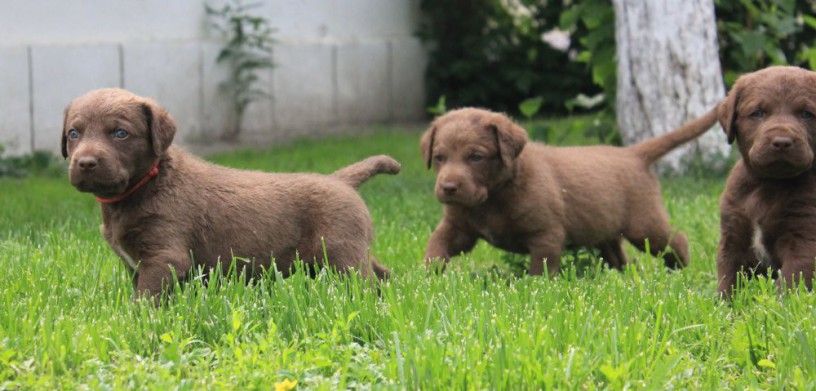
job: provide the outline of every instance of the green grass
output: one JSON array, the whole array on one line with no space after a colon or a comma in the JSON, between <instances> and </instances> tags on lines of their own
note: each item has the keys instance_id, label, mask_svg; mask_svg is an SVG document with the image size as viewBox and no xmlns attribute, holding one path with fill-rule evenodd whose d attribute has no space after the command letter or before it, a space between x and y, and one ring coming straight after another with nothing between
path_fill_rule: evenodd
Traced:
<instances>
[{"instance_id":1,"label":"green grass","mask_svg":"<svg viewBox=\"0 0 816 391\"><path fill-rule=\"evenodd\" d=\"M723 180L664 179L664 197L675 225L689 234L693 265L679 272L667 272L660 261L627 248L633 263L625 272L609 271L595 261L565 260L567 267L557 279L511 277L510 268L517 259L481 243L472 254L455 259L444 276L427 275L421 260L427 238L442 211L431 195L433 176L424 169L418 149L418 133L381 132L365 137L304 141L268 151L230 153L211 158L220 164L261 170L327 172L372 154L388 153L403 163L403 171L398 177L378 176L360 189L373 215L377 235L374 251L396 276L376 294L360 280L321 273L314 281L299 274L283 281L270 276L248 285L230 278L204 286L198 280L177 288L170 302L160 308L131 301L132 287L125 269L99 235L99 209L92 196L74 191L64 178L0 179L0 389L269 389L286 379L297 380L298 389L372 388L377 389L815 389L816 381L816 295L802 291L779 297L771 280L752 279L730 305L717 299L714 267L719 221L717 203Z\"/></svg>"}]
</instances>

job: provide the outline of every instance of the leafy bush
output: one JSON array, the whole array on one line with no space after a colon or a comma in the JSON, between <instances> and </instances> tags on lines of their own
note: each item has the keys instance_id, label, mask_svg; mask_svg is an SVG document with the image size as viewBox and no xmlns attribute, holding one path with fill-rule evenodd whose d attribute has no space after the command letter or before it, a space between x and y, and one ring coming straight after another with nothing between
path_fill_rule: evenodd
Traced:
<instances>
[{"instance_id":1,"label":"leafy bush","mask_svg":"<svg viewBox=\"0 0 816 391\"><path fill-rule=\"evenodd\" d=\"M527 121L525 128L532 139L555 145L580 145L595 144L622 145L616 122L612 111L607 109L581 116L572 116L567 120L532 120L539 111L541 106L541 98L537 97L525 100L519 105L519 109ZM585 102L586 96L580 95L569 102L589 108L602 101L589 98L590 102Z\"/></svg>"},{"instance_id":2,"label":"leafy bush","mask_svg":"<svg viewBox=\"0 0 816 391\"><path fill-rule=\"evenodd\" d=\"M212 20L211 27L219 33L226 42L216 59L217 64L226 63L229 68L230 74L229 80L223 83L221 87L229 91L236 117L233 126L223 136L223 140L234 141L237 137L241 130L243 115L249 105L258 100L268 98L270 95L265 89L258 87L258 71L273 68L272 55L272 30L267 19L253 15L249 11L261 4L249 4L245 5L239 0L233 0L233 4L227 4L218 10L205 4L207 14Z\"/></svg>"},{"instance_id":3,"label":"leafy bush","mask_svg":"<svg viewBox=\"0 0 816 391\"><path fill-rule=\"evenodd\" d=\"M4 147L0 144L0 177L12 177L21 178L33 174L49 176L58 176L64 173L64 164L60 158L49 152L41 151L36 151L30 154L19 156L3 157Z\"/></svg>"},{"instance_id":4,"label":"leafy bush","mask_svg":"<svg viewBox=\"0 0 816 391\"><path fill-rule=\"evenodd\" d=\"M730 86L740 74L763 68L772 65L783 65L787 64L807 67L816 69L816 18L810 15L816 11L816 3L809 0L715 0L720 51L720 56L726 84Z\"/></svg>"},{"instance_id":5,"label":"leafy bush","mask_svg":"<svg viewBox=\"0 0 816 391\"><path fill-rule=\"evenodd\" d=\"M616 84L614 13L610 0L513 1L487 0L461 0L443 1L423 0L420 5L427 18L420 30L420 37L431 46L426 82L428 101L432 102L444 95L450 108L469 105L519 113L524 100L531 97L540 98L539 113L572 111L578 102L574 99L579 93L592 94L603 90L603 104L599 106L608 115L613 115ZM816 16L816 2L809 0L714 0L721 60L725 83L730 86L738 75L772 65L789 64L816 69ZM555 26L570 33L571 38L570 52L577 53L572 61L569 54L552 48L540 38Z\"/></svg>"},{"instance_id":6,"label":"leafy bush","mask_svg":"<svg viewBox=\"0 0 816 391\"><path fill-rule=\"evenodd\" d=\"M560 15L559 23L562 30L571 32L573 49L579 51L576 60L585 64L590 68L593 82L604 90L603 98L608 103L607 107L614 107L617 77L616 72L615 41L615 21L613 9L609 0L583 0L581 1L569 2Z\"/></svg>"},{"instance_id":7,"label":"leafy bush","mask_svg":"<svg viewBox=\"0 0 816 391\"><path fill-rule=\"evenodd\" d=\"M446 97L448 107L478 106L517 114L518 104L524 99L535 96L541 97L542 112L566 112L565 101L581 92L596 93L598 88L592 85L589 70L571 60L569 53L555 49L542 39L543 35L558 26L559 16L563 8L560 2L548 2L525 0L510 2L498 0L452 0L448 1L422 0L420 6L426 17L419 30L419 35L429 48L429 62L426 74L427 102L435 102L441 95Z\"/></svg>"}]
</instances>

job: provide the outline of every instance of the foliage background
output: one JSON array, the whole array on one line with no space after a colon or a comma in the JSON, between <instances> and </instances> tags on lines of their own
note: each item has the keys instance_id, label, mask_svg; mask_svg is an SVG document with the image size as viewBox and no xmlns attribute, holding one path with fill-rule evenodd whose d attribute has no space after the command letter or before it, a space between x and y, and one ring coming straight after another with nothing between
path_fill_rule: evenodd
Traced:
<instances>
[{"instance_id":1,"label":"foliage background","mask_svg":"<svg viewBox=\"0 0 816 391\"><path fill-rule=\"evenodd\" d=\"M616 67L615 57L614 16L610 0L465 0L443 1L424 0L420 5L427 18L418 35L429 45L430 57L426 78L427 102L435 102L441 95L446 97L448 107L478 106L519 115L519 104L531 97L543 97L540 114L562 114L574 107L576 94L591 96L600 91L604 92L605 104L597 107L600 111L614 109ZM714 0L721 60L726 87L732 85L738 75L772 65L787 64L813 68L816 64L816 20L813 16L816 4L813 0ZM541 35L557 27L571 34L571 42L568 52L558 51L542 40Z\"/></svg>"}]
</instances>

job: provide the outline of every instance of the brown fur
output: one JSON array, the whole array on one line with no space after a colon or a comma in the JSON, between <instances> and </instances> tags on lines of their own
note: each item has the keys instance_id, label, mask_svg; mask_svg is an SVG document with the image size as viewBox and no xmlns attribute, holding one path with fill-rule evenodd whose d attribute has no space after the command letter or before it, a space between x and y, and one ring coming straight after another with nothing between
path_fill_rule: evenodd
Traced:
<instances>
[{"instance_id":1,"label":"brown fur","mask_svg":"<svg viewBox=\"0 0 816 391\"><path fill-rule=\"evenodd\" d=\"M741 270L749 274L766 272L770 268L773 273L781 273L780 288L798 283L803 278L808 288L812 288L816 253L816 172L814 168L814 155L816 148L816 73L795 67L771 67L760 71L744 75L738 79L720 110L720 121L730 143L736 141L742 157L731 171L721 201L721 237L717 259L719 290L723 296L728 298Z\"/></svg>"},{"instance_id":2,"label":"brown fur","mask_svg":"<svg viewBox=\"0 0 816 391\"><path fill-rule=\"evenodd\" d=\"M155 295L166 288L174 272L180 280L188 276L194 265L228 268L234 256L247 261L237 261L239 270L251 274L270 267L273 257L277 268L285 275L291 272L294 259L298 256L306 263L324 264L324 242L329 265L341 271L357 270L366 278L375 275L382 279L390 273L371 256L369 249L373 236L372 224L367 208L354 189L372 176L384 172L394 174L400 171L399 163L387 156L376 156L344 168L329 176L313 174L274 174L225 168L201 160L181 149L170 146L177 128L170 115L152 100L139 97L121 89L103 89L90 92L76 99L66 108L62 142L63 155L70 160L70 181L80 191L93 193L100 197L112 197L123 193L141 179L156 160L160 161L159 174L131 196L119 202L101 205L104 237L112 248L134 272L137 294ZM116 129L125 129L129 134L124 138L113 138ZM76 139L68 136L71 130L77 130Z\"/></svg>"},{"instance_id":3,"label":"brown fur","mask_svg":"<svg viewBox=\"0 0 816 391\"><path fill-rule=\"evenodd\" d=\"M530 275L542 275L545 265L551 276L559 271L561 253L567 245L597 247L610 267L621 269L627 261L621 245L624 237L641 250L646 250L647 239L652 254L663 253L668 245L672 250L663 254L667 266L677 268L688 264L687 240L682 232L673 233L660 194L659 183L648 167L652 162L673 148L703 133L716 123L716 109L666 135L626 148L607 146L577 147L554 147L527 141L526 132L503 115L479 109L467 108L451 112L436 119L421 138L421 149L429 168L433 167L436 173L435 196L445 206L443 218L429 240L426 252L426 265L430 267L433 259L449 260L451 256L470 251L479 238L507 251L531 254Z\"/></svg>"}]
</instances>

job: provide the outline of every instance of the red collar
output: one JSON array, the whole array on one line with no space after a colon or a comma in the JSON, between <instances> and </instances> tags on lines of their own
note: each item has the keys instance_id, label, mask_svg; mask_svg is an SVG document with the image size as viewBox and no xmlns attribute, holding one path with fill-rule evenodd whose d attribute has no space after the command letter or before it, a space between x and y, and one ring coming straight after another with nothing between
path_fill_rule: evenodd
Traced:
<instances>
[{"instance_id":1,"label":"red collar","mask_svg":"<svg viewBox=\"0 0 816 391\"><path fill-rule=\"evenodd\" d=\"M151 179L159 174L159 159L155 163L142 179L141 179L132 187L123 193L117 196L110 198L95 197L97 201L103 204L109 204L118 202L123 200L130 196L141 188L148 183Z\"/></svg>"}]
</instances>

